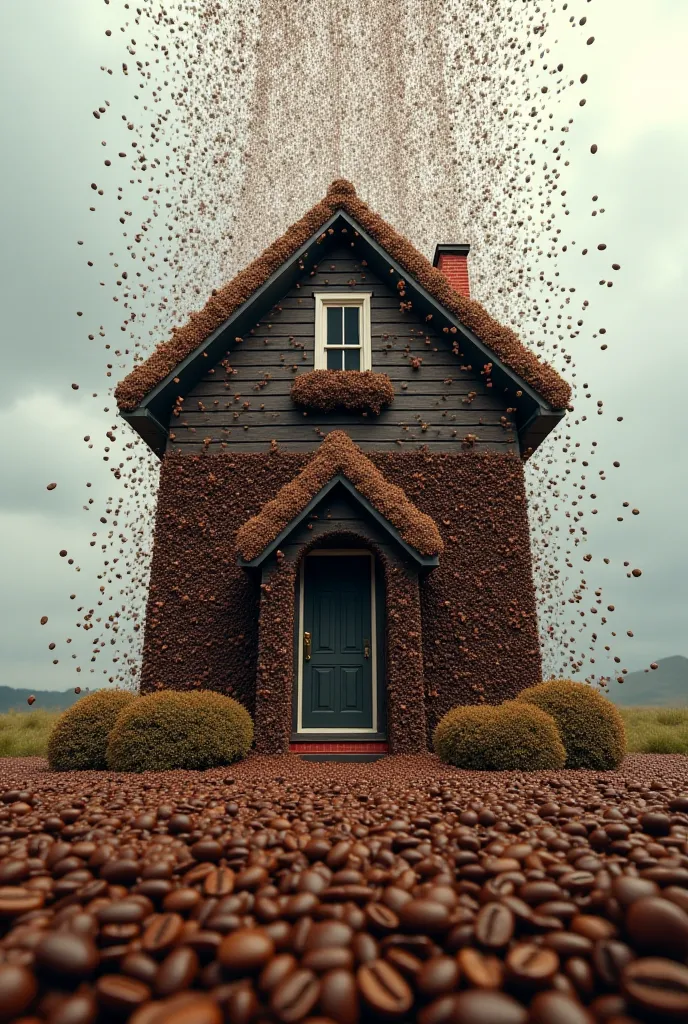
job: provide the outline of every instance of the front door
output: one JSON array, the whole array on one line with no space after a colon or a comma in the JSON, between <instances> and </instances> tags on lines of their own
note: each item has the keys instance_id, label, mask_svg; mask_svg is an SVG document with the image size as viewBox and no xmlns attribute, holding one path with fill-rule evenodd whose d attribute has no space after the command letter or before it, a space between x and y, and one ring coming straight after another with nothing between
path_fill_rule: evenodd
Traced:
<instances>
[{"instance_id":1,"label":"front door","mask_svg":"<svg viewBox=\"0 0 688 1024\"><path fill-rule=\"evenodd\" d=\"M347 554L307 556L304 561L301 653L302 667L299 730L344 732L355 730L374 731L374 675L373 597L374 563L370 554Z\"/></svg>"}]
</instances>

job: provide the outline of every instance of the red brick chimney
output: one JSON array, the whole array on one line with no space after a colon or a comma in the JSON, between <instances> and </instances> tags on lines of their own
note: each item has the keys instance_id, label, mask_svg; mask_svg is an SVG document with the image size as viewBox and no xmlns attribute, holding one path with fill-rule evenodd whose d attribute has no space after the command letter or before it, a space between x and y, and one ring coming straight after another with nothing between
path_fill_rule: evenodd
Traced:
<instances>
[{"instance_id":1,"label":"red brick chimney","mask_svg":"<svg viewBox=\"0 0 688 1024\"><path fill-rule=\"evenodd\" d=\"M470 291L467 260L470 249L470 245L466 243L458 243L454 244L437 244L433 264L445 277L454 290L463 295L470 298Z\"/></svg>"}]
</instances>

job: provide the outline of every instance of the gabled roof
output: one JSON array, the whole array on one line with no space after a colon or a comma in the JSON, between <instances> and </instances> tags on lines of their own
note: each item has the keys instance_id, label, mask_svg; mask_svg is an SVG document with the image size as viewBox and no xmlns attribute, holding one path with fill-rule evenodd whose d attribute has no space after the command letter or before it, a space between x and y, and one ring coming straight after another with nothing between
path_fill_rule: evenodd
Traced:
<instances>
[{"instance_id":1,"label":"gabled roof","mask_svg":"<svg viewBox=\"0 0 688 1024\"><path fill-rule=\"evenodd\" d=\"M512 329L498 323L479 303L455 292L446 279L415 247L358 198L352 184L340 178L331 183L326 196L223 288L215 290L202 310L192 313L184 326L173 330L172 338L162 343L115 388L115 395L120 411L158 453L164 451L165 421L178 395L189 391L209 367L209 357L216 363L243 333L249 330L322 255L321 247L342 220L372 251L373 258L385 263L405 283L406 299L412 299L414 310L434 312L433 328L450 332L466 354L500 387L508 388L510 404L516 407L521 445L534 448L561 418L570 399L571 387L557 372L523 344Z\"/></svg>"},{"instance_id":2,"label":"gabled roof","mask_svg":"<svg viewBox=\"0 0 688 1024\"><path fill-rule=\"evenodd\" d=\"M437 564L437 557L443 549L443 542L435 522L413 504L402 489L386 480L384 476L343 431L334 431L327 435L317 451L301 472L266 503L258 514L245 522L237 531L236 544L242 565L258 566L279 544L285 535L313 509L335 484L341 484L369 511L376 513L378 520L419 564L429 567Z\"/></svg>"}]
</instances>

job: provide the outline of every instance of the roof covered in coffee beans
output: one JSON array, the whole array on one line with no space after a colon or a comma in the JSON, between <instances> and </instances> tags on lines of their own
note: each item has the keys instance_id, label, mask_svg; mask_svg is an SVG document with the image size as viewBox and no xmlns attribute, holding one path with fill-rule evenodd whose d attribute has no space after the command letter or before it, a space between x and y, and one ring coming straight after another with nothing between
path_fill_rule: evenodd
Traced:
<instances>
[{"instance_id":1,"label":"roof covered in coffee beans","mask_svg":"<svg viewBox=\"0 0 688 1024\"><path fill-rule=\"evenodd\" d=\"M136 366L116 387L115 395L120 411L132 410L188 356L220 326L340 209L348 214L438 302L479 338L483 344L529 385L555 410L564 410L570 401L571 387L557 372L523 344L512 329L497 322L479 303L456 292L441 273L411 243L357 197L354 186L345 179L336 179L331 184L325 197L227 284L212 295L201 311L193 312L181 328L174 328L171 339L159 344L147 359Z\"/></svg>"},{"instance_id":2,"label":"roof covered in coffee beans","mask_svg":"<svg viewBox=\"0 0 688 1024\"><path fill-rule=\"evenodd\" d=\"M444 546L439 530L433 519L418 509L399 486L390 483L349 437L344 431L332 431L325 438L314 456L297 476L279 490L275 497L266 503L258 514L248 520L239 528L236 538L236 548L247 562L256 558L308 504L336 474L341 473L399 533L405 542L421 554L427 556L440 554Z\"/></svg>"}]
</instances>

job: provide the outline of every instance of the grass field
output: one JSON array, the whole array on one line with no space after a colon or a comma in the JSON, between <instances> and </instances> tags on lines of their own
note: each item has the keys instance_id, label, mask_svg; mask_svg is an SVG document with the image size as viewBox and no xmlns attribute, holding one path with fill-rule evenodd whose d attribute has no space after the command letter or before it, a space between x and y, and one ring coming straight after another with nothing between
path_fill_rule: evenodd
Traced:
<instances>
[{"instance_id":1,"label":"grass field","mask_svg":"<svg viewBox=\"0 0 688 1024\"><path fill-rule=\"evenodd\" d=\"M626 725L628 737L628 751L638 753L673 753L688 754L688 709L652 708L620 709ZM59 711L49 711L37 709L20 713L15 711L0 715L0 757L40 756L45 754L49 734L53 723L59 715Z\"/></svg>"}]
</instances>

